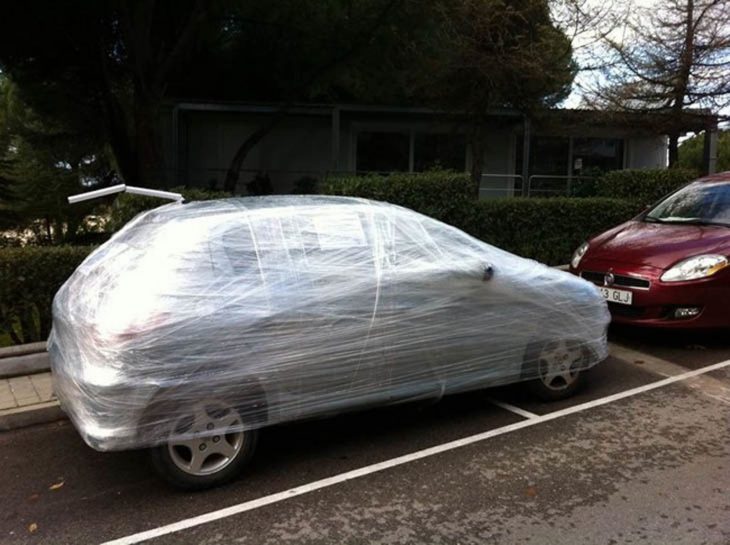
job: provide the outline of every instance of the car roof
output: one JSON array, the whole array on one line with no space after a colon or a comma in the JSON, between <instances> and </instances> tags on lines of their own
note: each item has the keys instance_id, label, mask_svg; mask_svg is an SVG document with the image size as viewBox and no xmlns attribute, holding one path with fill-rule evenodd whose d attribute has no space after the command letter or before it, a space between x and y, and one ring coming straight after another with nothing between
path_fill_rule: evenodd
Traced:
<instances>
[{"instance_id":1,"label":"car roof","mask_svg":"<svg viewBox=\"0 0 730 545\"><path fill-rule=\"evenodd\" d=\"M400 213L404 212L417 215L417 213L393 204L356 197L313 195L269 195L271 196L242 197L201 201L194 201L186 203L170 203L146 212L135 220L143 224L161 224L171 220L177 222L219 216L223 222L227 216L245 217L266 216L288 216L299 213L318 211L324 214L345 208L351 211L371 211L375 208L387 210L391 213Z\"/></svg>"},{"instance_id":2,"label":"car roof","mask_svg":"<svg viewBox=\"0 0 730 545\"><path fill-rule=\"evenodd\" d=\"M723 172L710 174L702 177L695 181L702 182L730 182L730 171L725 171Z\"/></svg>"}]
</instances>

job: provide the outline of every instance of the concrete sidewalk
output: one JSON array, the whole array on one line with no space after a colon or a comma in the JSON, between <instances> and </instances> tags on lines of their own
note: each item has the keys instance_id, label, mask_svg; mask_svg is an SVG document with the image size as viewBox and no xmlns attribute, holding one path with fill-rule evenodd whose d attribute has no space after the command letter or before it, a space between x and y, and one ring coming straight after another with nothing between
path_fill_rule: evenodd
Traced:
<instances>
[{"instance_id":1,"label":"concrete sidewalk","mask_svg":"<svg viewBox=\"0 0 730 545\"><path fill-rule=\"evenodd\" d=\"M62 419L64 415L53 393L51 376L50 372L39 373L0 379L0 432L21 427Z\"/></svg>"}]
</instances>

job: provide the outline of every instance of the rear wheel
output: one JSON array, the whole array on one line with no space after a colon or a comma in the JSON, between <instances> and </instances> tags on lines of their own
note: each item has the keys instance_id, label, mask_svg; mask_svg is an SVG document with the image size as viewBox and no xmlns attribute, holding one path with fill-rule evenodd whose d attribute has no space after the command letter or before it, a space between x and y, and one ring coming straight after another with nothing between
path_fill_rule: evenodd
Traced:
<instances>
[{"instance_id":1,"label":"rear wheel","mask_svg":"<svg viewBox=\"0 0 730 545\"><path fill-rule=\"evenodd\" d=\"M177 410L175 417L171 419L166 434L169 438L166 442L150 450L151 459L155 468L162 477L176 487L188 490L200 490L220 485L235 478L250 460L255 450L258 438L258 430L244 430L244 422L238 409L227 401L216 399L204 399Z\"/></svg>"},{"instance_id":2,"label":"rear wheel","mask_svg":"<svg viewBox=\"0 0 730 545\"><path fill-rule=\"evenodd\" d=\"M525 365L528 370L526 374L531 379L527 384L531 392L543 401L555 401L567 398L576 393L583 385L585 381L585 371L589 354L587 349L578 342L563 340L556 340L537 344L529 349L525 359Z\"/></svg>"}]
</instances>

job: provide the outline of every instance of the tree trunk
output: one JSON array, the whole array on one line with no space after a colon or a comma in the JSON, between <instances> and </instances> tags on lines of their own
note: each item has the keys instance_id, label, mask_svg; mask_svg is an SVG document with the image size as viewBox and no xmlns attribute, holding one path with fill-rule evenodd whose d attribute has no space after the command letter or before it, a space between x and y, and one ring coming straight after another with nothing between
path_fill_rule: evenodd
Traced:
<instances>
[{"instance_id":1,"label":"tree trunk","mask_svg":"<svg viewBox=\"0 0 730 545\"><path fill-rule=\"evenodd\" d=\"M163 165L161 139L157 129L157 123L159 111L159 100L147 93L136 90L135 95L134 113L137 173L137 179L132 182L145 187L168 187Z\"/></svg>"},{"instance_id":2,"label":"tree trunk","mask_svg":"<svg viewBox=\"0 0 730 545\"><path fill-rule=\"evenodd\" d=\"M253 133L240 145L230 163L227 171L223 189L230 193L235 193L239 181L240 173L243 163L251 150L281 121L286 114L288 107L283 107L264 125Z\"/></svg>"},{"instance_id":3,"label":"tree trunk","mask_svg":"<svg viewBox=\"0 0 730 545\"><path fill-rule=\"evenodd\" d=\"M678 146L679 136L677 133L669 134L668 157L668 166L671 168L677 166L678 160Z\"/></svg>"},{"instance_id":4,"label":"tree trunk","mask_svg":"<svg viewBox=\"0 0 730 545\"><path fill-rule=\"evenodd\" d=\"M676 77L676 83L673 92L673 102L672 107L674 127L669 134L668 163L670 168L676 166L678 161L678 142L680 134L677 130L683 117L685 102L687 95L695 55L694 48L695 35L694 24L694 0L687 0L685 16L684 45L679 58L679 64Z\"/></svg>"},{"instance_id":5,"label":"tree trunk","mask_svg":"<svg viewBox=\"0 0 730 545\"><path fill-rule=\"evenodd\" d=\"M484 154L486 150L485 135L484 125L480 123L473 128L470 140L471 154L471 166L470 173L473 184L473 196L477 201L480 196L480 190L484 164Z\"/></svg>"}]
</instances>

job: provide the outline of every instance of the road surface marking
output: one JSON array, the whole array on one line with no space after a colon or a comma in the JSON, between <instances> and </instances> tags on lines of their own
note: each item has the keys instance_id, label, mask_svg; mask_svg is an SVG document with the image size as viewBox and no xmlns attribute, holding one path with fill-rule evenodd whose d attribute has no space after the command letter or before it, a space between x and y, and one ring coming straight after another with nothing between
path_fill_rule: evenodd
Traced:
<instances>
[{"instance_id":1,"label":"road surface marking","mask_svg":"<svg viewBox=\"0 0 730 545\"><path fill-rule=\"evenodd\" d=\"M559 418L608 404L649 391L730 366L730 360L722 362L667 378L645 385L543 415L537 416L512 424L435 446L309 483L294 488L186 519L156 528L106 542L101 545L131 545L178 532L243 513L355 479L449 451Z\"/></svg>"},{"instance_id":2,"label":"road surface marking","mask_svg":"<svg viewBox=\"0 0 730 545\"><path fill-rule=\"evenodd\" d=\"M520 408L511 404L503 402L493 398L489 398L490 403L496 406L506 410L514 413L525 418L530 419L537 418L539 415Z\"/></svg>"},{"instance_id":3,"label":"road surface marking","mask_svg":"<svg viewBox=\"0 0 730 545\"><path fill-rule=\"evenodd\" d=\"M628 362L640 365L643 369L665 377L679 375L686 371L685 367L674 363L615 343L610 343L610 355ZM709 376L697 376L687 382L687 387L695 390L702 395L730 405L730 387L721 381Z\"/></svg>"}]
</instances>

